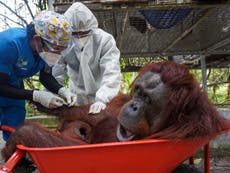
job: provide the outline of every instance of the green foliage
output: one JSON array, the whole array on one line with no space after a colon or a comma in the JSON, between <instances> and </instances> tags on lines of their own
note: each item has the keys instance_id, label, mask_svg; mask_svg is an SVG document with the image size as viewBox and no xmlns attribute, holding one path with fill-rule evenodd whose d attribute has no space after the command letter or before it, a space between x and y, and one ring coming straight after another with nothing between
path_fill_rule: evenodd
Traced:
<instances>
[{"instance_id":1,"label":"green foliage","mask_svg":"<svg viewBox=\"0 0 230 173\"><path fill-rule=\"evenodd\" d=\"M29 101L26 101L26 116L29 117L34 116L40 114L37 110L36 112L36 109L29 104Z\"/></svg>"},{"instance_id":2,"label":"green foliage","mask_svg":"<svg viewBox=\"0 0 230 173\"><path fill-rule=\"evenodd\" d=\"M137 72L124 72L126 73L122 73L122 80L120 92L123 93L129 93L130 91L130 86L133 81L136 77L137 76Z\"/></svg>"},{"instance_id":3,"label":"green foliage","mask_svg":"<svg viewBox=\"0 0 230 173\"><path fill-rule=\"evenodd\" d=\"M45 88L44 87L39 81L39 77L38 75L34 75L34 76L25 80L24 81L25 89L32 90L37 89L41 90ZM32 116L38 115L41 113L39 112L33 107L29 104L29 101L26 101L26 115L27 117Z\"/></svg>"},{"instance_id":4,"label":"green foliage","mask_svg":"<svg viewBox=\"0 0 230 173\"><path fill-rule=\"evenodd\" d=\"M228 67L223 69L208 69L207 72L207 76L208 96L211 102L215 104L230 104L230 89L229 91L230 81L229 82L230 75ZM137 72L124 72L126 73L122 73L122 81L120 93L128 93L130 92L130 88L129 87L137 75ZM192 69L191 72L198 81L199 82L201 87L202 87L202 74L201 69Z\"/></svg>"},{"instance_id":5,"label":"green foliage","mask_svg":"<svg viewBox=\"0 0 230 173\"><path fill-rule=\"evenodd\" d=\"M208 96L211 102L215 104L230 104L230 72L228 68L224 68L226 69L207 69L207 80L208 92ZM136 72L126 72L122 73L122 80L120 92L123 93L129 93L130 91L130 86L133 81L136 77L138 73ZM38 75L36 75L26 81L25 84L25 88L28 89L44 89L43 85L39 82ZM202 74L200 69L194 69L196 70L191 70L191 72L201 85L202 88ZM39 112L38 112L32 107L27 102L26 106L27 116L35 115L39 115ZM65 84L67 85L69 78L67 78ZM126 65L124 64L123 64L124 67ZM122 62L121 65L122 66Z\"/></svg>"},{"instance_id":6,"label":"green foliage","mask_svg":"<svg viewBox=\"0 0 230 173\"><path fill-rule=\"evenodd\" d=\"M227 68L219 69L215 69L211 68L213 69L207 69L207 77L206 75L207 81L208 93L208 97L212 103L217 104L230 104L230 97L229 99L230 91L229 89L230 83L229 79L230 77L229 69ZM202 87L202 76L200 68L195 70L191 70L191 71L194 75L196 79L200 82L200 83Z\"/></svg>"}]
</instances>

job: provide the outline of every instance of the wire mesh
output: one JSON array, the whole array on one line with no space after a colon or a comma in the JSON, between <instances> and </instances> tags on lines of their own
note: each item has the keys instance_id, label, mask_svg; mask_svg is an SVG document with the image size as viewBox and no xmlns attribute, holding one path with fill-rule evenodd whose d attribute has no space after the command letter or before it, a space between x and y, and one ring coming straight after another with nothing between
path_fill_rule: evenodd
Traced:
<instances>
[{"instance_id":1,"label":"wire mesh","mask_svg":"<svg viewBox=\"0 0 230 173\"><path fill-rule=\"evenodd\" d=\"M90 3L86 4L93 12L97 18L99 23L99 27L112 34L116 40L121 53L121 58L128 63L128 59L138 57L149 58L180 55L187 56L196 56L203 55L211 57L213 55L226 55L230 54L230 5L226 0L226 4L206 5L194 4L193 1L186 0L178 1L173 0L163 1L148 1L144 0L145 3L134 3L126 4L122 3L118 4L112 3L104 5L101 2L100 4ZM69 6L67 5L59 5L59 11L64 10ZM227 61L224 65L228 66ZM68 1L70 6L72 2ZM128 65L132 66L133 62ZM56 0L55 4L59 4ZM137 60L134 62L138 64ZM152 60L145 60L148 62ZM109 2L115 1L111 0Z\"/></svg>"}]
</instances>

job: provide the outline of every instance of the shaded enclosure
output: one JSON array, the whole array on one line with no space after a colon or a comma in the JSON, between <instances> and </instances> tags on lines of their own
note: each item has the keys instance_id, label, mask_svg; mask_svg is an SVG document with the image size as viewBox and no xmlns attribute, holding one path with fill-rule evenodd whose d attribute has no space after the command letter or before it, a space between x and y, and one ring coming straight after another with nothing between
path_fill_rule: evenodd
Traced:
<instances>
[{"instance_id":1,"label":"shaded enclosure","mask_svg":"<svg viewBox=\"0 0 230 173\"><path fill-rule=\"evenodd\" d=\"M93 12L97 18L99 23L99 27L110 33L114 36L121 51L121 62L125 62L126 65L121 67L123 71L137 71L144 63L152 62L158 57L165 59L174 59L181 63L184 63L193 68L200 68L200 56L206 56L207 67L230 67L230 59L229 55L230 51L230 1L217 1L217 3L211 3L212 1L192 1L180 1L170 0L161 0L156 1L152 0L146 0L132 1L124 0L118 1L112 0L106 1L80 1L87 5ZM55 10L62 13L75 1L57 0L54 3Z\"/></svg>"}]
</instances>

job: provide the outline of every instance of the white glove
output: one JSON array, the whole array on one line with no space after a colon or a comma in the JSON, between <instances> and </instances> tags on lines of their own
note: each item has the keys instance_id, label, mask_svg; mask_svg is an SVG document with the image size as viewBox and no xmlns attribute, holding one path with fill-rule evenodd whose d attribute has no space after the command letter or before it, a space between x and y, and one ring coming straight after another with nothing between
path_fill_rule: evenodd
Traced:
<instances>
[{"instance_id":1,"label":"white glove","mask_svg":"<svg viewBox=\"0 0 230 173\"><path fill-rule=\"evenodd\" d=\"M106 108L106 104L102 103L104 102L98 101L94 103L90 106L89 113L93 114L100 113L100 111L105 109Z\"/></svg>"},{"instance_id":2,"label":"white glove","mask_svg":"<svg viewBox=\"0 0 230 173\"><path fill-rule=\"evenodd\" d=\"M44 106L48 108L56 108L62 106L63 106L64 102L64 100L60 97L50 92L46 91L40 91L34 90L33 93L33 101L38 102Z\"/></svg>"},{"instance_id":3,"label":"white glove","mask_svg":"<svg viewBox=\"0 0 230 173\"><path fill-rule=\"evenodd\" d=\"M68 89L64 87L60 88L58 91L58 95L59 95L64 99L65 99L69 107L70 106L74 106L76 104L77 100L76 94L73 93Z\"/></svg>"}]
</instances>

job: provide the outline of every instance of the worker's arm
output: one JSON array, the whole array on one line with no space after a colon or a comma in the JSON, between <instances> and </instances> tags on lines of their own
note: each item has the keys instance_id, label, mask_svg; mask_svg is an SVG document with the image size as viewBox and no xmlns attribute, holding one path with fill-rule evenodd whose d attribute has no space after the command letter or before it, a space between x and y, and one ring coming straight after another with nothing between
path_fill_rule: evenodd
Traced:
<instances>
[{"instance_id":1,"label":"worker's arm","mask_svg":"<svg viewBox=\"0 0 230 173\"><path fill-rule=\"evenodd\" d=\"M77 99L75 94L71 92L68 88L66 88L58 83L54 76L52 76L52 68L47 66L43 68L40 73L40 80L45 87L52 92L57 94L63 98L69 106L73 106L76 102L76 98Z\"/></svg>"},{"instance_id":2,"label":"worker's arm","mask_svg":"<svg viewBox=\"0 0 230 173\"><path fill-rule=\"evenodd\" d=\"M46 66L40 71L40 75L39 79L40 81L44 86L46 88L50 91L54 93L58 94L59 89L63 87L64 86L60 85L52 74L52 68L48 66Z\"/></svg>"},{"instance_id":3,"label":"worker's arm","mask_svg":"<svg viewBox=\"0 0 230 173\"><path fill-rule=\"evenodd\" d=\"M21 99L32 100L33 95L33 91L31 90L20 89L12 86L9 83L9 76L5 73L0 73L0 96L8 97L16 99Z\"/></svg>"}]
</instances>

